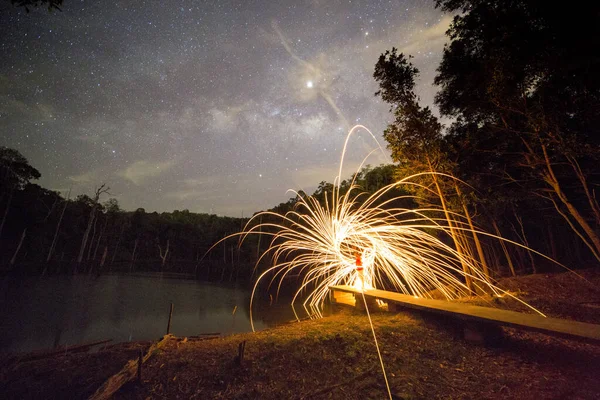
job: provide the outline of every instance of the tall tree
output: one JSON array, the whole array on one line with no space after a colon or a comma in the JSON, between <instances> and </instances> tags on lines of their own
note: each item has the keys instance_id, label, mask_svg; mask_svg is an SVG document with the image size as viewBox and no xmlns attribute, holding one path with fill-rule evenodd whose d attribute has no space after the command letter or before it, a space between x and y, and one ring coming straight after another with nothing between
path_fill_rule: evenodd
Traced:
<instances>
[{"instance_id":1,"label":"tall tree","mask_svg":"<svg viewBox=\"0 0 600 400\"><path fill-rule=\"evenodd\" d=\"M101 206L99 200L102 194L109 193L110 188L105 185L107 184L102 184L95 192L94 198L90 198L86 196L89 199L90 211L86 228L83 234L79 254L77 260L77 264L81 264L87 244L90 232L94 224L95 224L96 214L98 210Z\"/></svg>"},{"instance_id":2,"label":"tall tree","mask_svg":"<svg viewBox=\"0 0 600 400\"><path fill-rule=\"evenodd\" d=\"M418 98L414 92L415 80L419 70L402 54L394 48L381 55L375 67L374 77L381 89L375 94L391 105L390 109L394 114L395 119L384 132L384 136L392 153L393 160L400 163L400 169L406 176L427 172L421 178L422 186L418 187L422 199L434 196L441 206L457 251L464 256L470 249L463 230L459 229L462 223L453 216L449 204L449 192L454 189L459 196L457 182L448 182L450 189L444 188L445 181L437 172L452 173L452 166L442 149L442 126L428 107L420 107ZM473 289L470 277L471 272L466 262L462 262L468 287ZM480 254L483 266L485 262L482 254Z\"/></svg>"},{"instance_id":3,"label":"tall tree","mask_svg":"<svg viewBox=\"0 0 600 400\"><path fill-rule=\"evenodd\" d=\"M600 49L600 4L596 2L583 2L571 7L540 0L437 0L436 5L446 12L459 12L448 31L451 41L446 47L435 81L441 88L435 99L443 115L457 119L452 130L459 135L487 135L493 137L496 149L510 148L505 154L512 163L506 167L520 176L505 174L512 184L527 180L530 193L547 200L589 248L594 256L600 261L600 208L593 189L600 181L596 167L600 161L600 68L600 59L592 49ZM493 153L479 151L472 156L484 157Z\"/></svg>"}]
</instances>

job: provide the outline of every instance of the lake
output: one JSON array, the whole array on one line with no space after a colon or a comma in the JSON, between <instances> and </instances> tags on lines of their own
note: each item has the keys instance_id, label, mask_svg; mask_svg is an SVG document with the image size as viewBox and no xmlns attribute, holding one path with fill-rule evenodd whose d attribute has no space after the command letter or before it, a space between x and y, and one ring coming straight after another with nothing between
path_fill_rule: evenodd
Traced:
<instances>
[{"instance_id":1,"label":"lake","mask_svg":"<svg viewBox=\"0 0 600 400\"><path fill-rule=\"evenodd\" d=\"M243 289L192 280L162 278L158 276L105 275L100 277L74 276L63 276L40 278L3 278L0 285L0 305L2 309L2 323L0 327L0 352L22 352L107 339L112 339L113 343L144 340L156 340L166 333L170 304L175 304L170 331L177 336L193 336L205 333L219 333L223 335L251 331L249 316L250 291ZM294 320L289 301L271 305L259 302L254 309L254 323L257 330L279 323Z\"/></svg>"}]
</instances>

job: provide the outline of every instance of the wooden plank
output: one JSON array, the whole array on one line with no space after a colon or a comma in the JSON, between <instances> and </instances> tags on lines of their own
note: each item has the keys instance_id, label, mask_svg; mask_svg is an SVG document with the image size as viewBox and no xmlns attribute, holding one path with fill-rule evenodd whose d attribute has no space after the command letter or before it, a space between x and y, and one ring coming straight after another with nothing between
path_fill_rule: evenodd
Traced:
<instances>
[{"instance_id":1,"label":"wooden plank","mask_svg":"<svg viewBox=\"0 0 600 400\"><path fill-rule=\"evenodd\" d=\"M538 314L527 314L519 312L447 301L420 298L393 292L374 289L365 291L365 296L396 303L405 307L423 311L447 315L469 321L487 322L505 326L515 327L527 330L595 341L600 341L600 325L556 318L544 317ZM357 294L361 293L359 289L349 286L330 286L331 290Z\"/></svg>"}]
</instances>

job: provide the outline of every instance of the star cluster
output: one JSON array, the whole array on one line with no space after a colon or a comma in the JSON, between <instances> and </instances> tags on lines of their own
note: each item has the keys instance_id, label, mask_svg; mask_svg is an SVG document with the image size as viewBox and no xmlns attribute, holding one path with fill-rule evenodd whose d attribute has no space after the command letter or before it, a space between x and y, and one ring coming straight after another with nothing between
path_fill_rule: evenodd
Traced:
<instances>
[{"instance_id":1,"label":"star cluster","mask_svg":"<svg viewBox=\"0 0 600 400\"><path fill-rule=\"evenodd\" d=\"M413 63L422 71L418 89L422 102L431 105L434 89L431 84L442 50L450 17L434 9L434 1L157 1L65 1L61 12L49 12L42 8L26 12L5 2L0 13L0 144L19 150L42 174L41 185L54 190L87 193L106 181L124 209L143 207L148 211L171 211L175 209L238 216L269 208L288 199L287 188L312 191L321 180L332 181L336 174L340 153L348 128L358 123L368 126L382 142L381 133L391 118L389 107L373 95L377 89L372 73L379 54L393 46L414 56ZM365 131L351 140L347 176L376 144ZM384 154L368 159L372 165L390 161Z\"/></svg>"}]
</instances>

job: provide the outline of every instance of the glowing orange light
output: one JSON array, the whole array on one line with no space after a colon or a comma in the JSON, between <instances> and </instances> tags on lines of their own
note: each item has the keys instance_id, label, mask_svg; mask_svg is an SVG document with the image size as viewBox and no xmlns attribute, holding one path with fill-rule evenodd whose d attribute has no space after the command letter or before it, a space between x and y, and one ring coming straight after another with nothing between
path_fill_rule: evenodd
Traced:
<instances>
[{"instance_id":1,"label":"glowing orange light","mask_svg":"<svg viewBox=\"0 0 600 400\"><path fill-rule=\"evenodd\" d=\"M470 295L472 291L465 285L465 277L469 278L478 290L499 295L508 294L492 284L482 271L481 265L476 259L458 252L436 236L436 232L450 234L450 224L441 208L409 209L393 206L396 200L415 196L405 196L382 200L391 190L400 186L427 188L416 182L414 178L436 174L449 179L456 179L448 175L430 172L409 176L379 190L366 198L353 181L345 194L340 193L340 178L344 156L350 135L358 128L368 129L358 124L348 133L342 154L338 176L332 193L326 193L324 206L316 198L293 191L297 199L295 209L283 215L268 211L258 213L251 218L241 233L229 236L240 236L241 242L250 234L268 235L272 237L269 247L258 260L257 265L264 257L273 256L273 265L259 275L252 291L250 303L250 317L253 330L252 305L257 287L264 277L274 273L273 279L282 279L293 271L301 274L303 279L292 301L292 309L301 292L308 292L302 305L310 317L321 317L324 300L328 297L330 285L351 285L363 291L383 287L416 297L431 297L431 291L436 290L449 300ZM472 230L463 215L453 214L455 229L467 232ZM480 231L475 231L479 234L493 237L523 247L517 243ZM280 221L255 224L259 219ZM462 266L466 264L471 272L465 273Z\"/></svg>"}]
</instances>

